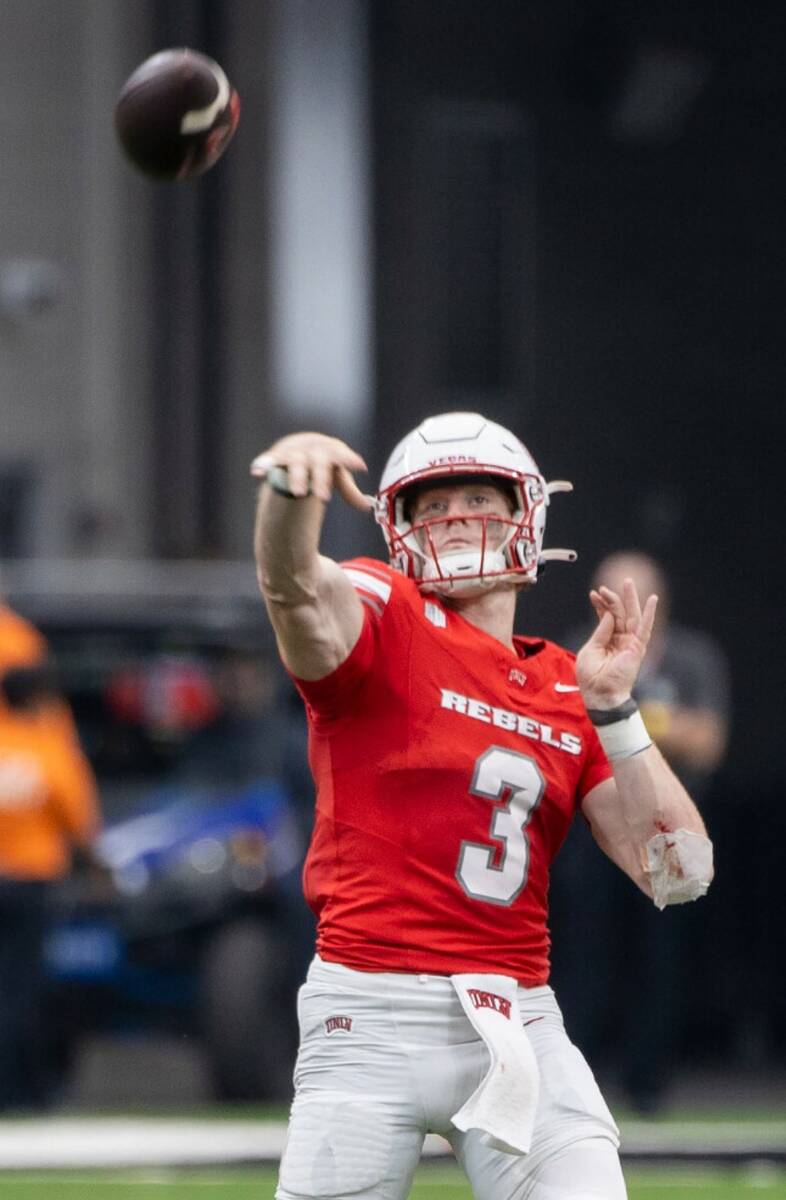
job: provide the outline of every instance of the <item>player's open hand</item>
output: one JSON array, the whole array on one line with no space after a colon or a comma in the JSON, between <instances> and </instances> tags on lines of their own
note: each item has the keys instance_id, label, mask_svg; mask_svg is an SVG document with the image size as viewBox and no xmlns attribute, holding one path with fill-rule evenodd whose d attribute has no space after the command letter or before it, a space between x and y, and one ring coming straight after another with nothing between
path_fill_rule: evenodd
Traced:
<instances>
[{"instance_id":1,"label":"player's open hand","mask_svg":"<svg viewBox=\"0 0 786 1200\"><path fill-rule=\"evenodd\" d=\"M355 482L352 472L368 470L362 457L341 440L316 432L304 432L285 436L254 459L250 469L253 476L263 479L274 466L286 469L288 477L287 488L294 496L303 497L312 494L327 503L331 498L334 488L349 505L366 513L374 503L373 497L363 494Z\"/></svg>"},{"instance_id":2,"label":"player's open hand","mask_svg":"<svg viewBox=\"0 0 786 1200\"><path fill-rule=\"evenodd\" d=\"M576 665L577 678L587 708L610 709L622 704L631 694L652 632L658 597L650 595L642 610L638 594L632 580L627 577L623 583L622 596L604 586L590 592L590 600L599 620L595 631L578 653Z\"/></svg>"}]
</instances>

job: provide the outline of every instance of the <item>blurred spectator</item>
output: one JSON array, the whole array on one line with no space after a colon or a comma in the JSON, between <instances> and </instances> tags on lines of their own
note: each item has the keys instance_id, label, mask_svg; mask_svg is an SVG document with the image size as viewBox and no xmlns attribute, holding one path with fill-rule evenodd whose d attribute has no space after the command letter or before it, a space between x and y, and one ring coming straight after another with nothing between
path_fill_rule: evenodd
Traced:
<instances>
[{"instance_id":1,"label":"blurred spectator","mask_svg":"<svg viewBox=\"0 0 786 1200\"><path fill-rule=\"evenodd\" d=\"M42 963L49 891L55 881L68 873L75 848L88 851L98 827L98 807L93 774L78 745L70 714L54 688L47 665L45 643L35 630L5 607L0 610L0 1110L40 1107L46 1100L47 1084L44 1068L45 1029Z\"/></svg>"},{"instance_id":2,"label":"blurred spectator","mask_svg":"<svg viewBox=\"0 0 786 1200\"><path fill-rule=\"evenodd\" d=\"M9 671L34 667L42 665L46 659L47 651L45 640L32 625L10 609L0 598L0 676L6 676Z\"/></svg>"},{"instance_id":3,"label":"blurred spectator","mask_svg":"<svg viewBox=\"0 0 786 1200\"><path fill-rule=\"evenodd\" d=\"M76 729L70 709L56 688L46 640L32 624L8 607L0 595L0 679L2 683L4 706L23 707L28 696L34 696L36 709L40 715L44 708L53 725L59 723L63 732L76 739Z\"/></svg>"},{"instance_id":4,"label":"blurred spectator","mask_svg":"<svg viewBox=\"0 0 786 1200\"><path fill-rule=\"evenodd\" d=\"M574 823L554 870L552 880L552 926L560 932L555 941L554 976L571 1034L587 1055L614 1063L630 1102L641 1111L655 1111L662 1103L669 1083L687 1005L687 965L690 960L692 924L688 906L656 911L641 895L618 885L618 872L597 850L584 821ZM727 657L707 634L671 622L669 589L661 566L642 552L624 552L604 559L596 570L593 583L619 590L625 577L632 578L640 594L657 593L660 599L651 642L633 692L651 735L700 808L711 780L726 751L730 704ZM565 643L576 650L587 637L587 628L568 633ZM577 993L575 980L581 980L581 993Z\"/></svg>"}]
</instances>

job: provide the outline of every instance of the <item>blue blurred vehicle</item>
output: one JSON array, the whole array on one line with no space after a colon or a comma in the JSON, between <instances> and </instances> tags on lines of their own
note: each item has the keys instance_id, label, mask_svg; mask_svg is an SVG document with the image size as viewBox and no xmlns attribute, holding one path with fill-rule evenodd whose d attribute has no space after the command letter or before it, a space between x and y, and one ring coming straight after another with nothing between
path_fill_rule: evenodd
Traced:
<instances>
[{"instance_id":1,"label":"blue blurred vehicle","mask_svg":"<svg viewBox=\"0 0 786 1200\"><path fill-rule=\"evenodd\" d=\"M95 858L105 871L80 873L63 885L61 900L47 943L46 962L53 1019L53 1041L65 1067L81 1036L87 1032L165 1030L199 1039L217 1098L240 1100L287 1094L294 1032L289 1026L291 981L287 942L288 906L301 858L301 843L286 796L277 782L263 780L235 794L209 796L167 791L153 794L151 811L114 824L101 835Z\"/></svg>"},{"instance_id":2,"label":"blue blurred vehicle","mask_svg":"<svg viewBox=\"0 0 786 1200\"><path fill-rule=\"evenodd\" d=\"M305 757L299 708L289 704L270 644L251 569L245 564L91 564L76 570L73 563L6 572L6 589L17 608L35 621L49 639L62 684L99 781L105 825L92 861L62 884L47 948L46 964L51 1014L53 1068L62 1078L84 1033L166 1031L199 1040L217 1097L238 1100L289 1096L296 1039L294 993L313 949L313 927L301 897L299 875L307 835L302 799L282 785L282 750L294 741L296 758Z\"/></svg>"}]
</instances>

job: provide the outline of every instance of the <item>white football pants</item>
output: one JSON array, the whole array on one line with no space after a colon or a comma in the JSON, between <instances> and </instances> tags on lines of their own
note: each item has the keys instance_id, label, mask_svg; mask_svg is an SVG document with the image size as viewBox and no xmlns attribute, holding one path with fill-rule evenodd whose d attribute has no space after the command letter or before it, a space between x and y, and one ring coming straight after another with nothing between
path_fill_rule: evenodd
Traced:
<instances>
[{"instance_id":1,"label":"white football pants","mask_svg":"<svg viewBox=\"0 0 786 1200\"><path fill-rule=\"evenodd\" d=\"M489 1148L475 1129L462 1134L449 1121L483 1079L490 1063L487 1048L467 1019L449 979L441 976L359 972L315 958L299 996L300 1047L295 1072L295 1094L281 1166L277 1200L406 1200L427 1132L439 1133L450 1142L477 1200L625 1200L626 1192L617 1152L619 1134L587 1063L566 1035L559 1007L549 986L519 990L520 1014L537 1056L541 1077L538 1109L531 1152L521 1157Z\"/></svg>"}]
</instances>

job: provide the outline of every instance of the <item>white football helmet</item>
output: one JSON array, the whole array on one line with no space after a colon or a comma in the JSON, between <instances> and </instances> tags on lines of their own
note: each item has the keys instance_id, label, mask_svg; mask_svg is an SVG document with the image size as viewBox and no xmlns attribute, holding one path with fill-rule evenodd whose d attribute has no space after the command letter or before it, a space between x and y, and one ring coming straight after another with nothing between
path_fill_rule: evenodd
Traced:
<instances>
[{"instance_id":1,"label":"white football helmet","mask_svg":"<svg viewBox=\"0 0 786 1200\"><path fill-rule=\"evenodd\" d=\"M417 582L421 590L446 595L474 595L487 590L502 582L535 583L541 566L548 559L576 560L575 551L541 549L550 493L573 490L567 481L545 482L528 450L513 433L477 413L453 412L426 419L397 445L384 468L375 505L375 515L387 542L392 566ZM480 547L438 554L430 530L435 524L449 520L444 517L426 519L412 523L406 502L414 485L470 476L491 477L515 498L509 519L485 515L461 518L482 523ZM499 545L490 546L489 526L493 523Z\"/></svg>"}]
</instances>

